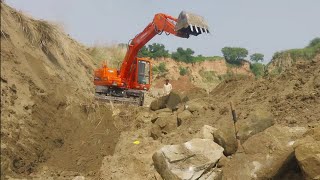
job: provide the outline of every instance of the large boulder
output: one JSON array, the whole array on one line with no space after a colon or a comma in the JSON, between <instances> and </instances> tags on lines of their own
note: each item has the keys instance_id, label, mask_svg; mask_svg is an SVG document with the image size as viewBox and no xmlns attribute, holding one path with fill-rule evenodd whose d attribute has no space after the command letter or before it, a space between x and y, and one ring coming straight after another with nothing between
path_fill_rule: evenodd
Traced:
<instances>
[{"instance_id":1,"label":"large boulder","mask_svg":"<svg viewBox=\"0 0 320 180\"><path fill-rule=\"evenodd\" d=\"M236 138L234 125L232 120L230 119L221 119L217 122L216 126L218 130L215 131L214 136L214 141L218 144L224 148L224 155L228 156L235 153L237 151L238 147L238 142Z\"/></svg>"},{"instance_id":2,"label":"large boulder","mask_svg":"<svg viewBox=\"0 0 320 180\"><path fill-rule=\"evenodd\" d=\"M320 179L320 126L310 130L306 133L304 138L302 138L295 142L294 147L295 145L295 155L301 170L303 171L306 180L307 179Z\"/></svg>"},{"instance_id":3,"label":"large boulder","mask_svg":"<svg viewBox=\"0 0 320 180\"><path fill-rule=\"evenodd\" d=\"M161 137L163 136L161 135L167 134L171 132L177 128L178 126L177 115L171 113L166 116L160 116L153 120L151 121L154 123L150 131L150 135L153 139L157 139ZM166 112L162 112L162 114L164 113Z\"/></svg>"},{"instance_id":4,"label":"large boulder","mask_svg":"<svg viewBox=\"0 0 320 180\"><path fill-rule=\"evenodd\" d=\"M155 124L159 126L160 127L162 132L166 134L173 131L174 130L178 127L177 116L176 114L173 114L167 117L161 117L156 120Z\"/></svg>"},{"instance_id":5,"label":"large boulder","mask_svg":"<svg viewBox=\"0 0 320 180\"><path fill-rule=\"evenodd\" d=\"M182 102L180 95L174 92L171 92L169 95L169 96L166 103L166 107L172 110L176 109L178 104Z\"/></svg>"},{"instance_id":6,"label":"large boulder","mask_svg":"<svg viewBox=\"0 0 320 180\"><path fill-rule=\"evenodd\" d=\"M156 112L152 115L151 120L152 124L153 123L159 118L163 117L165 117L163 118L168 117L173 114L171 109L170 111L168 108L165 108L160 110L154 111Z\"/></svg>"},{"instance_id":7,"label":"large boulder","mask_svg":"<svg viewBox=\"0 0 320 180\"><path fill-rule=\"evenodd\" d=\"M275 125L258 134L254 135L247 140L243 144L244 153L236 153L233 157L223 169L224 179L276 179L282 176L292 167L292 164L296 163L294 155L294 151L293 146L294 142L302 136L306 132L306 128L300 127L290 127Z\"/></svg>"},{"instance_id":8,"label":"large boulder","mask_svg":"<svg viewBox=\"0 0 320 180\"><path fill-rule=\"evenodd\" d=\"M301 145L298 146L295 150L295 155L300 167L304 173L306 179L320 179L320 141L312 141L314 142L305 143Z\"/></svg>"},{"instance_id":9,"label":"large boulder","mask_svg":"<svg viewBox=\"0 0 320 180\"><path fill-rule=\"evenodd\" d=\"M178 114L178 125L181 125L183 122L184 121L192 117L192 113L188 110L185 110L179 113Z\"/></svg>"},{"instance_id":10,"label":"large boulder","mask_svg":"<svg viewBox=\"0 0 320 180\"><path fill-rule=\"evenodd\" d=\"M136 120L140 122L149 123L151 122L152 115L148 112L146 111L142 111L138 113L136 117Z\"/></svg>"},{"instance_id":11,"label":"large boulder","mask_svg":"<svg viewBox=\"0 0 320 180\"><path fill-rule=\"evenodd\" d=\"M154 100L155 101L152 101L150 105L150 109L155 111L161 109L165 108L166 107L166 103L168 98L168 96L163 96L159 98Z\"/></svg>"},{"instance_id":12,"label":"large boulder","mask_svg":"<svg viewBox=\"0 0 320 180\"><path fill-rule=\"evenodd\" d=\"M242 143L246 140L253 135L263 131L274 124L275 122L272 114L269 112L265 110L257 110L252 113L245 119L243 119L237 122L238 129L238 133L237 134Z\"/></svg>"},{"instance_id":13,"label":"large boulder","mask_svg":"<svg viewBox=\"0 0 320 180\"><path fill-rule=\"evenodd\" d=\"M214 168L215 165L218 161L223 155L223 148L211 140L207 139L193 139L183 144L175 145L167 145L163 147L155 153L152 157L154 164L155 168L160 175L163 179L174 180L178 180L185 179L183 180L206 179L221 179L221 171Z\"/></svg>"},{"instance_id":14,"label":"large boulder","mask_svg":"<svg viewBox=\"0 0 320 180\"><path fill-rule=\"evenodd\" d=\"M153 125L151 129L150 130L150 137L151 137L155 140L160 139L158 138L162 137L162 133L161 128L157 125Z\"/></svg>"},{"instance_id":15,"label":"large boulder","mask_svg":"<svg viewBox=\"0 0 320 180\"><path fill-rule=\"evenodd\" d=\"M168 108L172 110L176 109L177 105L182 102L180 95L174 92L171 92L169 95L165 96L163 96L151 102L150 107L150 109L155 111L160 109L167 108Z\"/></svg>"}]
</instances>

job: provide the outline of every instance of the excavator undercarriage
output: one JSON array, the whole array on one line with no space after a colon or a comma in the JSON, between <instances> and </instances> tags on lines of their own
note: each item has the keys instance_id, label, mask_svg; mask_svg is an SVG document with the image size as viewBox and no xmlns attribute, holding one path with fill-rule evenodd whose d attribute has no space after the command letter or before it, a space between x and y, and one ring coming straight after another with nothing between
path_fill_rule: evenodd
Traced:
<instances>
[{"instance_id":1,"label":"excavator undercarriage","mask_svg":"<svg viewBox=\"0 0 320 180\"><path fill-rule=\"evenodd\" d=\"M109 102L111 101L115 103L132 104L143 106L144 102L144 92L140 90L129 89L127 90L116 88L109 88L105 86L96 86L96 92L95 97L96 99L102 101Z\"/></svg>"}]
</instances>

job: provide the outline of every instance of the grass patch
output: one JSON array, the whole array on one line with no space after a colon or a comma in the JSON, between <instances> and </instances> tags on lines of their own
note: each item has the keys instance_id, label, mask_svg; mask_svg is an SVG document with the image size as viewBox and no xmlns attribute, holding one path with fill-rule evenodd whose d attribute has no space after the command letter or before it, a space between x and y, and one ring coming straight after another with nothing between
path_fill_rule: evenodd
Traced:
<instances>
[{"instance_id":1,"label":"grass patch","mask_svg":"<svg viewBox=\"0 0 320 180\"><path fill-rule=\"evenodd\" d=\"M201 55L194 57L194 61L197 62L211 61L224 60L224 58L219 56L210 56L206 57Z\"/></svg>"},{"instance_id":2,"label":"grass patch","mask_svg":"<svg viewBox=\"0 0 320 180\"><path fill-rule=\"evenodd\" d=\"M111 46L96 46L89 49L89 53L93 58L97 65L98 64L99 65L103 63L101 62L107 62L107 65L112 68L117 68L119 69L124 58L127 50L124 46L113 45Z\"/></svg>"},{"instance_id":3,"label":"grass patch","mask_svg":"<svg viewBox=\"0 0 320 180\"><path fill-rule=\"evenodd\" d=\"M238 74L234 73L230 70L228 70L226 74L220 75L218 77L220 81L226 81L234 79L239 79L243 78L248 77L248 75L242 74Z\"/></svg>"},{"instance_id":4,"label":"grass patch","mask_svg":"<svg viewBox=\"0 0 320 180\"><path fill-rule=\"evenodd\" d=\"M316 42L318 43L312 43L308 46L304 48L300 49L293 49L285 51L280 52L276 52L273 57L273 59L287 58L290 57L295 62L300 59L308 60L312 60L316 55L320 53L320 42Z\"/></svg>"},{"instance_id":5,"label":"grass patch","mask_svg":"<svg viewBox=\"0 0 320 180\"><path fill-rule=\"evenodd\" d=\"M52 46L53 47L61 53L62 51L62 55L66 58L73 58L74 52L73 54L69 47L68 43L64 43L66 42L65 35L62 33L60 28L56 25L54 25L42 20L35 20L25 15L21 12L18 12L8 6L5 5L7 10L8 9L9 9L8 13L13 17L13 19L17 21L21 28L24 34L24 35L29 41L31 45L40 47L46 54L51 53Z\"/></svg>"},{"instance_id":6,"label":"grass patch","mask_svg":"<svg viewBox=\"0 0 320 180\"><path fill-rule=\"evenodd\" d=\"M210 71L200 70L199 73L202 78L203 82L208 83L213 83L217 82L215 83L219 82L219 78L218 77L214 71Z\"/></svg>"}]
</instances>

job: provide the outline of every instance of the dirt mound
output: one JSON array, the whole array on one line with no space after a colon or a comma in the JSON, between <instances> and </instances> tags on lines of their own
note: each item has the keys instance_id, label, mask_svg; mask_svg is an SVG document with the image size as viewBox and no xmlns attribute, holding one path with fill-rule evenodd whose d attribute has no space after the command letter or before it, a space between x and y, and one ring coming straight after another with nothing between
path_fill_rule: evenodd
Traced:
<instances>
[{"instance_id":1,"label":"dirt mound","mask_svg":"<svg viewBox=\"0 0 320 180\"><path fill-rule=\"evenodd\" d=\"M85 48L60 31L58 27L41 20L35 20L18 12L1 2L1 177L5 174L11 176L24 176L36 172L39 164L57 172L66 170L87 173L100 167L103 156L112 154L119 134L117 130L113 125L112 112L106 107L92 103L93 95L92 73L95 65Z\"/></svg>"},{"instance_id":2,"label":"dirt mound","mask_svg":"<svg viewBox=\"0 0 320 180\"><path fill-rule=\"evenodd\" d=\"M319 123L320 109L320 100L319 102L320 92L319 80L320 72L320 60L319 58L309 62L305 62L295 65L277 77L271 77L259 80L258 81L245 79L241 80L230 80L219 85L215 90L211 92L212 97L218 105L228 107L228 102L233 101L237 109L238 114L240 120L248 117L249 113L255 109L263 109L272 113L277 123L292 126L311 126L316 123Z\"/></svg>"}]
</instances>

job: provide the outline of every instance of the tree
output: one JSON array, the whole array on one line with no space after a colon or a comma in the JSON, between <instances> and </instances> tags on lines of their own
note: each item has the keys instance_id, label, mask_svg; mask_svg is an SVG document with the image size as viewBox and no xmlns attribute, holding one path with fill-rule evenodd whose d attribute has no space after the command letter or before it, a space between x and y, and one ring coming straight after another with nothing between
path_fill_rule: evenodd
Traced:
<instances>
[{"instance_id":1,"label":"tree","mask_svg":"<svg viewBox=\"0 0 320 180\"><path fill-rule=\"evenodd\" d=\"M143 46L138 53L138 57L147 57L154 58L165 57L169 57L170 55L168 50L166 50L164 45L162 44L154 43L147 46Z\"/></svg>"},{"instance_id":2,"label":"tree","mask_svg":"<svg viewBox=\"0 0 320 180\"><path fill-rule=\"evenodd\" d=\"M164 45L162 44L154 43L150 45L148 45L148 49L150 53L151 58L165 57L169 57L169 53L168 50L166 50Z\"/></svg>"},{"instance_id":3,"label":"tree","mask_svg":"<svg viewBox=\"0 0 320 180\"><path fill-rule=\"evenodd\" d=\"M177 51L172 53L172 58L177 61L180 61L188 63L193 63L194 61L194 56L193 58L194 51L192 49L188 48L185 51L183 48L179 47L178 49L177 47Z\"/></svg>"},{"instance_id":4,"label":"tree","mask_svg":"<svg viewBox=\"0 0 320 180\"><path fill-rule=\"evenodd\" d=\"M264 66L266 66L260 63L253 63L255 64L251 64L250 67L250 68L254 75L258 78L263 76L264 74Z\"/></svg>"},{"instance_id":5,"label":"tree","mask_svg":"<svg viewBox=\"0 0 320 180\"><path fill-rule=\"evenodd\" d=\"M221 50L222 52L224 57L228 63L235 64L240 64L240 61L247 57L248 53L247 49L238 47L225 47Z\"/></svg>"},{"instance_id":6,"label":"tree","mask_svg":"<svg viewBox=\"0 0 320 180\"><path fill-rule=\"evenodd\" d=\"M264 58L264 55L260 53L255 53L250 56L251 61L256 62L256 63L260 61L262 62Z\"/></svg>"},{"instance_id":7,"label":"tree","mask_svg":"<svg viewBox=\"0 0 320 180\"><path fill-rule=\"evenodd\" d=\"M143 46L138 53L138 57L150 57L151 55L147 47L145 46Z\"/></svg>"}]
</instances>

